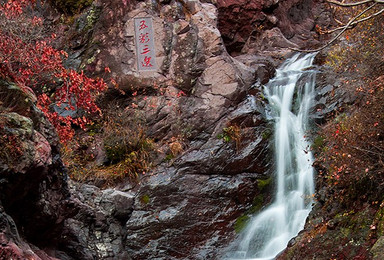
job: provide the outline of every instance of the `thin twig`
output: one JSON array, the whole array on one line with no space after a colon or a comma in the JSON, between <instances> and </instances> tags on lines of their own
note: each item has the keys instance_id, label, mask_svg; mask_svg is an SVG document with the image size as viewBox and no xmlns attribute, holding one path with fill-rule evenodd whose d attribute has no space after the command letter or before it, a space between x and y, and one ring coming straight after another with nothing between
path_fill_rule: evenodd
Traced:
<instances>
[{"instance_id":1,"label":"thin twig","mask_svg":"<svg viewBox=\"0 0 384 260\"><path fill-rule=\"evenodd\" d=\"M373 154L378 156L382 156L382 154L380 153L375 152L368 150L360 148L360 147L353 146L351 147L362 152Z\"/></svg>"},{"instance_id":2,"label":"thin twig","mask_svg":"<svg viewBox=\"0 0 384 260\"><path fill-rule=\"evenodd\" d=\"M351 25L357 19L365 13L377 5L378 3L375 2L375 3L365 9L357 15L350 19L349 21L337 35L330 41L325 45L316 49L310 50L302 50L295 48L289 48L295 51L301 52L305 52L309 53L312 52L316 52L320 51L324 49L330 45L338 39Z\"/></svg>"},{"instance_id":3,"label":"thin twig","mask_svg":"<svg viewBox=\"0 0 384 260\"><path fill-rule=\"evenodd\" d=\"M360 23L368 20L379 15L384 12L384 7L383 9L369 16L354 22L350 24L349 28L353 28L356 25ZM345 25L331 30L326 31L326 33L332 33L336 31L344 29Z\"/></svg>"},{"instance_id":4,"label":"thin twig","mask_svg":"<svg viewBox=\"0 0 384 260\"><path fill-rule=\"evenodd\" d=\"M360 2L352 3L345 3L329 0L327 0L327 2L333 4L344 7L349 7L356 6L372 2L377 2L374 0L365 0Z\"/></svg>"}]
</instances>

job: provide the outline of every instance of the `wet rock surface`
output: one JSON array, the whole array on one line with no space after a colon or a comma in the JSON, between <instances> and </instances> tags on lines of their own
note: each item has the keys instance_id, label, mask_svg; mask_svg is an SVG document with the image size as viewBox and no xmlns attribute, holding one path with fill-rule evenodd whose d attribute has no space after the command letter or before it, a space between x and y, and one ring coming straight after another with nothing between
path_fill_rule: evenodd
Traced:
<instances>
[{"instance_id":1,"label":"wet rock surface","mask_svg":"<svg viewBox=\"0 0 384 260\"><path fill-rule=\"evenodd\" d=\"M254 197L260 192L257 187L257 181L261 176L254 174L241 174L234 176L187 174L179 174L175 168L168 168L156 175L148 178L137 195L132 216L126 225L128 233L126 243L132 259L144 259L148 258L165 259L216 259L219 249L224 247L227 242L235 236L234 227L235 221L247 207L251 205Z\"/></svg>"},{"instance_id":2,"label":"wet rock surface","mask_svg":"<svg viewBox=\"0 0 384 260\"><path fill-rule=\"evenodd\" d=\"M133 208L134 197L133 193L110 189L103 190L91 185L71 183L70 190L72 195L71 200L67 207L67 217L64 222L63 229L59 242L59 247L62 251L60 257L62 259L130 259L126 249L123 243L126 232L124 225L126 221L130 218Z\"/></svg>"},{"instance_id":3,"label":"wet rock surface","mask_svg":"<svg viewBox=\"0 0 384 260\"><path fill-rule=\"evenodd\" d=\"M219 12L219 29L222 33L225 44L229 52L236 55L241 53L258 52L261 50L276 48L295 47L307 48L314 45L319 44L317 36L315 32L315 24L319 25L324 28L330 25L331 21L329 12L324 6L321 1L311 0L294 0L282 1L276 0L254 1L225 1L220 0L214 1L218 8ZM260 39L264 39L264 43L272 40L273 45L260 43Z\"/></svg>"}]
</instances>

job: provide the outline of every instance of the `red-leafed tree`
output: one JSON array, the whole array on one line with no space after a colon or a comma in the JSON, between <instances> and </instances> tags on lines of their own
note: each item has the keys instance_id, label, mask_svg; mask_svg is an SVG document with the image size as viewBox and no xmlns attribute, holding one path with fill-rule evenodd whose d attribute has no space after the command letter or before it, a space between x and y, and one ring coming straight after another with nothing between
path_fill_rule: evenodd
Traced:
<instances>
[{"instance_id":1,"label":"red-leafed tree","mask_svg":"<svg viewBox=\"0 0 384 260\"><path fill-rule=\"evenodd\" d=\"M23 90L35 92L38 98L38 106L46 115L51 122L56 128L61 141L64 142L71 139L74 133L72 125L78 125L83 128L87 122L86 116L79 117L63 116L53 110L53 106L60 107L67 110L75 110L82 111L86 114L101 112L95 102L96 97L108 87L101 78L93 79L89 78L82 72L78 72L64 67L63 61L67 56L66 52L54 48L51 44L57 35L52 34L47 37L43 24L43 19L34 15L33 9L35 2L34 0L9 0L0 2L0 77L17 83Z\"/></svg>"}]
</instances>

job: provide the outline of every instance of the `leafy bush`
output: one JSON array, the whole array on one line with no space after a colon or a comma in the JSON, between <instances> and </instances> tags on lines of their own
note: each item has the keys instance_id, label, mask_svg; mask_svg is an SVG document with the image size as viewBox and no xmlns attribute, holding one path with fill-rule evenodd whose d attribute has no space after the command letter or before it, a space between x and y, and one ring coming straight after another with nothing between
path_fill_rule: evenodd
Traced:
<instances>
[{"instance_id":1,"label":"leafy bush","mask_svg":"<svg viewBox=\"0 0 384 260\"><path fill-rule=\"evenodd\" d=\"M336 71L343 72L351 72L351 76L356 78L363 77L373 80L384 73L384 61L382 58L384 54L384 36L382 32L382 29L384 25L384 18L382 15L373 19L369 20L358 26L345 32L344 39L339 44L332 47L327 56L326 64L332 66ZM339 12L339 16L350 16L351 14L345 12ZM354 12L357 10L351 9L348 12Z\"/></svg>"}]
</instances>

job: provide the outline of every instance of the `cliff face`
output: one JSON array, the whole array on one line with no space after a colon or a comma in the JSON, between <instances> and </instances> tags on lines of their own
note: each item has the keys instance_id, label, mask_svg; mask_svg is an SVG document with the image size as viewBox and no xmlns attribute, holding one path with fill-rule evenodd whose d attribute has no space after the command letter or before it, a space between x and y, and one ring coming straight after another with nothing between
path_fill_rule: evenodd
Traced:
<instances>
[{"instance_id":1,"label":"cliff face","mask_svg":"<svg viewBox=\"0 0 384 260\"><path fill-rule=\"evenodd\" d=\"M143 177L138 185L122 184L117 188L104 190L92 185L78 184L67 180L66 171L60 160L58 141L52 128L35 106L33 96L27 97L12 84L4 82L2 86L7 93L16 92L3 100L0 121L3 148L0 153L2 241L0 256L26 258L30 253L37 259L150 259L218 259L221 251L236 235L235 226L239 231L247 214L258 210L270 200L270 168L272 164L268 148L271 131L264 115L264 103L260 88L274 75L276 66L292 52L287 48L317 44L314 24L328 25L328 14L317 1L294 0L290 1L96 1L66 24L56 24L61 16L52 9L42 6L40 11L57 27L59 42L69 53L68 67L83 69L90 75L103 76L105 67L109 66L120 90L111 89L102 102L105 107L113 100L119 100L119 104L129 116L134 105L142 111L142 119L148 123L148 135L157 141L161 149L167 151L172 137L181 137L183 151L170 160L160 163L149 176ZM137 66L133 21L137 17L151 17L153 22L157 69L152 72L139 72ZM29 100L21 109L13 105L14 97L21 97L19 104Z\"/></svg>"}]
</instances>

